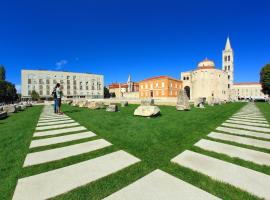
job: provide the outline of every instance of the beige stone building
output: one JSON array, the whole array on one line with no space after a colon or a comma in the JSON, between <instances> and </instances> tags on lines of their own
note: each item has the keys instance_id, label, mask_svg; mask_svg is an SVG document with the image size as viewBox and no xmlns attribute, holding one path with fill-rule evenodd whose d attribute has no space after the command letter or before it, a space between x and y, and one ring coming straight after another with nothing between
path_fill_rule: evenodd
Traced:
<instances>
[{"instance_id":1,"label":"beige stone building","mask_svg":"<svg viewBox=\"0 0 270 200\"><path fill-rule=\"evenodd\" d=\"M183 87L187 94L189 98L193 101L197 99L198 98L204 98L207 100L211 98L215 98L220 100L227 101L229 97L229 90L228 85L229 83L228 76L227 72L224 71L216 68L214 62L210 60L206 59L201 62L198 65L197 69L193 70L194 71L185 72L181 73L181 79L183 82Z\"/></svg>"},{"instance_id":2,"label":"beige stone building","mask_svg":"<svg viewBox=\"0 0 270 200\"><path fill-rule=\"evenodd\" d=\"M80 98L89 98L87 99L96 98L103 98L104 94L103 89L104 91L104 76L102 75L83 73L66 72L60 71L33 70L21 70L21 75L22 99L31 99L31 91L35 90L39 94L41 98L50 98L54 87L55 87L56 83L60 83L61 85L64 97L69 99Z\"/></svg>"},{"instance_id":3,"label":"beige stone building","mask_svg":"<svg viewBox=\"0 0 270 200\"><path fill-rule=\"evenodd\" d=\"M235 98L235 100L245 100L250 99L248 100L259 99L264 100L268 99L268 96L263 94L261 91L262 89L261 84L257 82L244 82L242 83L236 83L234 84L232 89L232 93Z\"/></svg>"}]
</instances>

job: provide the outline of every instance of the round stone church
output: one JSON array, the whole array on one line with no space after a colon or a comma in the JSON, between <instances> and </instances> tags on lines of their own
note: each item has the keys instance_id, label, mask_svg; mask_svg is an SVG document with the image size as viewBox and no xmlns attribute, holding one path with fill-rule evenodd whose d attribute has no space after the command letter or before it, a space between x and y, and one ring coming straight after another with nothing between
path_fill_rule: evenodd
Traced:
<instances>
[{"instance_id":1,"label":"round stone church","mask_svg":"<svg viewBox=\"0 0 270 200\"><path fill-rule=\"evenodd\" d=\"M198 63L197 69L190 71L181 73L181 79L183 82L183 87L191 101L193 101L199 98L203 98L209 100L216 99L220 101L226 101L230 100L230 95L231 87L233 83L233 52L231 48L229 39L227 39L226 47L223 52L223 64L222 69L216 68L214 61L206 59Z\"/></svg>"}]
</instances>

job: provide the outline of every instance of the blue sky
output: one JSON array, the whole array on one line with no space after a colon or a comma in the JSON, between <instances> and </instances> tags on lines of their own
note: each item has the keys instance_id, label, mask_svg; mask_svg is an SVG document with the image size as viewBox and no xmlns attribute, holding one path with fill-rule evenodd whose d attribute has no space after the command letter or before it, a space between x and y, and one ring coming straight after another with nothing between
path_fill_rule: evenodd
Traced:
<instances>
[{"instance_id":1,"label":"blue sky","mask_svg":"<svg viewBox=\"0 0 270 200\"><path fill-rule=\"evenodd\" d=\"M237 1L191 0L187 1L175 0L76 0L12 0L4 1L0 0L1 5L0 20L0 63L6 67L8 80L20 86L20 69L37 69L60 70L104 74L106 84L116 81L123 82L127 80L128 74L131 74L134 81L138 81L148 77L159 75L167 75L178 78L181 71L190 70L196 68L198 62L207 57L215 61L217 67L221 68L221 53L226 43L226 38L229 34L235 57L235 82L250 81L258 81L260 68L270 61L270 17L269 13L270 1L264 0Z\"/></svg>"}]
</instances>

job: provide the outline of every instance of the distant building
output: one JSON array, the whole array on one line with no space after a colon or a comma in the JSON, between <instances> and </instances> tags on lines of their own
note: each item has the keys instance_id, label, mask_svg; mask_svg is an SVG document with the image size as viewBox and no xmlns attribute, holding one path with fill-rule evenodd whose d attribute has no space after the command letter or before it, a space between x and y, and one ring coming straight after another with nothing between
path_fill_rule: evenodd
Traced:
<instances>
[{"instance_id":1,"label":"distant building","mask_svg":"<svg viewBox=\"0 0 270 200\"><path fill-rule=\"evenodd\" d=\"M243 82L241 83L236 83L234 84L232 89L232 93L236 100L240 100L251 99L249 100L256 99L266 99L269 97L261 92L262 88L262 87L260 83L256 82Z\"/></svg>"},{"instance_id":2,"label":"distant building","mask_svg":"<svg viewBox=\"0 0 270 200\"><path fill-rule=\"evenodd\" d=\"M129 75L126 83L111 83L109 86L109 93L112 94L114 93L117 98L126 96L130 94L131 93L135 93L139 91L139 83L135 82L134 83L131 79L131 76Z\"/></svg>"},{"instance_id":3,"label":"distant building","mask_svg":"<svg viewBox=\"0 0 270 200\"><path fill-rule=\"evenodd\" d=\"M182 90L182 81L180 80L175 79L168 76L160 76L156 77L148 78L139 82L139 97L142 98L168 98L177 97L178 92L181 88Z\"/></svg>"},{"instance_id":4,"label":"distant building","mask_svg":"<svg viewBox=\"0 0 270 200\"><path fill-rule=\"evenodd\" d=\"M63 91L64 97L72 99L75 98L103 98L104 94L103 90L104 84L104 76L102 75L83 73L66 72L60 71L33 70L21 70L21 75L22 99L31 99L31 91L35 90L39 94L41 98L50 98L54 87L55 87L56 83L60 83Z\"/></svg>"}]
</instances>

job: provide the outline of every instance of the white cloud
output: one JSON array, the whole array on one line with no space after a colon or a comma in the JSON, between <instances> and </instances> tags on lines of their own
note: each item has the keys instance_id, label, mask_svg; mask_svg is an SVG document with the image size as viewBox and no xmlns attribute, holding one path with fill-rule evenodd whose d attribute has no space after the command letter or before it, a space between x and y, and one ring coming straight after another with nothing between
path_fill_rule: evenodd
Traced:
<instances>
[{"instance_id":1,"label":"white cloud","mask_svg":"<svg viewBox=\"0 0 270 200\"><path fill-rule=\"evenodd\" d=\"M66 60L61 60L57 62L56 62L55 66L56 64L56 68L54 69L58 70L62 69L64 65L65 65L69 62Z\"/></svg>"}]
</instances>

